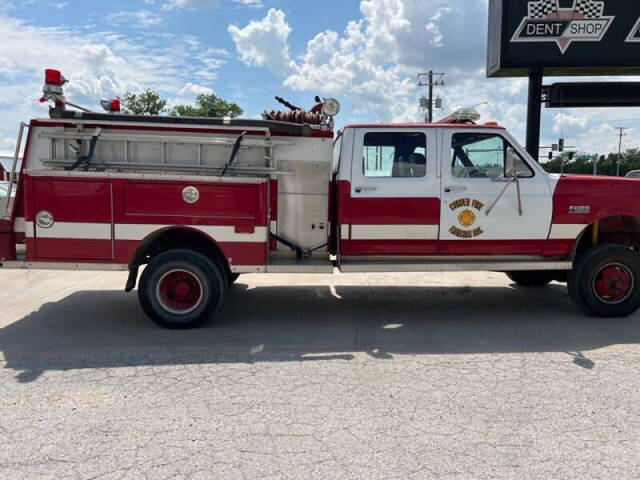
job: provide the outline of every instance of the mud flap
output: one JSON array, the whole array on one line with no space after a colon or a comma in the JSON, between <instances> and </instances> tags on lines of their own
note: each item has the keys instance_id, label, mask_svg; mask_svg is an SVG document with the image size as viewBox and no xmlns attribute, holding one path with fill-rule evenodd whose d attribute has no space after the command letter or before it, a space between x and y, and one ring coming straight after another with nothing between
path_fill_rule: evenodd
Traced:
<instances>
[{"instance_id":1,"label":"mud flap","mask_svg":"<svg viewBox=\"0 0 640 480\"><path fill-rule=\"evenodd\" d=\"M139 267L137 265L136 267L130 268L129 271L129 275L126 284L125 288L125 292L128 293L135 289L136 287L137 280Z\"/></svg>"}]
</instances>

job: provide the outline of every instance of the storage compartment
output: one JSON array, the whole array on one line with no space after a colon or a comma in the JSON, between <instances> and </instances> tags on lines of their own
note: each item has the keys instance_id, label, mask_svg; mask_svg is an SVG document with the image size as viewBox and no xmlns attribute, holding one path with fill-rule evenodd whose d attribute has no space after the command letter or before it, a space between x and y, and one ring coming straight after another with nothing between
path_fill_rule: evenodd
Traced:
<instances>
[{"instance_id":1,"label":"storage compartment","mask_svg":"<svg viewBox=\"0 0 640 480\"><path fill-rule=\"evenodd\" d=\"M328 214L329 171L330 167L328 162L301 160L297 161L285 160L279 163L280 169L291 174L281 176L278 182L278 218L277 235L305 249L314 249L327 243L329 233ZM277 246L280 252L290 252L290 248L281 243ZM326 248L317 251L327 251Z\"/></svg>"},{"instance_id":2,"label":"storage compartment","mask_svg":"<svg viewBox=\"0 0 640 480\"><path fill-rule=\"evenodd\" d=\"M28 216L37 219L39 214L50 219L50 225L40 225L36 220L34 240L35 251L28 251L28 260L75 260L84 261L111 260L113 256L111 186L109 181L82 179L63 179L47 177L27 178L33 183L29 186L33 196L33 203L28 204Z\"/></svg>"},{"instance_id":3,"label":"storage compartment","mask_svg":"<svg viewBox=\"0 0 640 480\"><path fill-rule=\"evenodd\" d=\"M174 183L140 181L138 182L125 182L124 187L124 216L126 221L134 223L148 221L157 217L159 221L164 217L165 223L189 223L238 224L256 226L262 226L266 223L261 214L265 204L261 184L211 183L190 183L186 182ZM195 189L199 197L192 203L186 202L183 196L185 188Z\"/></svg>"}]
</instances>

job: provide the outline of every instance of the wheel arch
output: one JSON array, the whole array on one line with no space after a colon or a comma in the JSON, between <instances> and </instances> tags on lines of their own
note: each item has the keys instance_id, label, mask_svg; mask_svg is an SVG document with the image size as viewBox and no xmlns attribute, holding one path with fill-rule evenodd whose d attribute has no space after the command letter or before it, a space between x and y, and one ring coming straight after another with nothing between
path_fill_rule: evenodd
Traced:
<instances>
[{"instance_id":1,"label":"wheel arch","mask_svg":"<svg viewBox=\"0 0 640 480\"><path fill-rule=\"evenodd\" d=\"M125 290L128 292L134 289L136 285L139 267L150 262L155 257L170 250L178 248L183 249L192 249L203 254L221 266L227 276L231 274L229 263L224 253L215 240L207 234L194 228L183 226L176 226L159 229L145 237L136 250L129 263L129 276Z\"/></svg>"},{"instance_id":2,"label":"wheel arch","mask_svg":"<svg viewBox=\"0 0 640 480\"><path fill-rule=\"evenodd\" d=\"M574 243L571 254L572 259L574 259L589 248L598 245L608 243L622 245L632 248L640 249L640 216L628 215L609 215L591 221L587 226L580 234Z\"/></svg>"}]
</instances>

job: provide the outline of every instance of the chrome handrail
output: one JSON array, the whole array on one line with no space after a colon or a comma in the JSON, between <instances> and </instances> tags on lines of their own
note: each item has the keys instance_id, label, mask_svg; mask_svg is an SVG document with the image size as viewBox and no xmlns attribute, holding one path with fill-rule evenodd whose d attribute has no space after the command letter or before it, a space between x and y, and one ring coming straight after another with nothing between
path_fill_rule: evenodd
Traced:
<instances>
[{"instance_id":1,"label":"chrome handrail","mask_svg":"<svg viewBox=\"0 0 640 480\"><path fill-rule=\"evenodd\" d=\"M9 178L9 182L7 194L7 199L5 207L5 216L11 215L11 198L14 184L16 176L17 165L19 157L22 141L24 130L28 126L25 122L21 122L18 136L17 140L15 153Z\"/></svg>"}]
</instances>

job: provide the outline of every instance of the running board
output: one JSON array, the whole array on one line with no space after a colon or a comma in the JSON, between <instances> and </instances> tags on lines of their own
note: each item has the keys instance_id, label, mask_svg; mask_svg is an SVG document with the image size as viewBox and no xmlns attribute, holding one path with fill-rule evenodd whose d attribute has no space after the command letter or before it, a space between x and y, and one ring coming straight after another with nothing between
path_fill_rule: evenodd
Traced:
<instances>
[{"instance_id":1,"label":"running board","mask_svg":"<svg viewBox=\"0 0 640 480\"><path fill-rule=\"evenodd\" d=\"M334 263L327 259L316 260L312 259L305 260L287 259L271 259L266 268L266 273L305 273L328 274L332 274L334 271Z\"/></svg>"},{"instance_id":2,"label":"running board","mask_svg":"<svg viewBox=\"0 0 640 480\"><path fill-rule=\"evenodd\" d=\"M128 264L103 263L53 262L23 261L17 260L15 261L0 261L0 270L50 270L67 271L71 270L76 271L128 271Z\"/></svg>"},{"instance_id":3,"label":"running board","mask_svg":"<svg viewBox=\"0 0 640 480\"><path fill-rule=\"evenodd\" d=\"M379 272L383 273L406 272L449 272L472 271L498 271L502 272L517 271L567 271L572 269L573 265L571 261L550 261L544 260L540 261L532 260L523 261L507 260L495 260L471 261L462 259L458 260L419 262L409 262L377 261L373 262L363 261L351 261L343 259L340 265L340 271L347 273Z\"/></svg>"}]
</instances>

